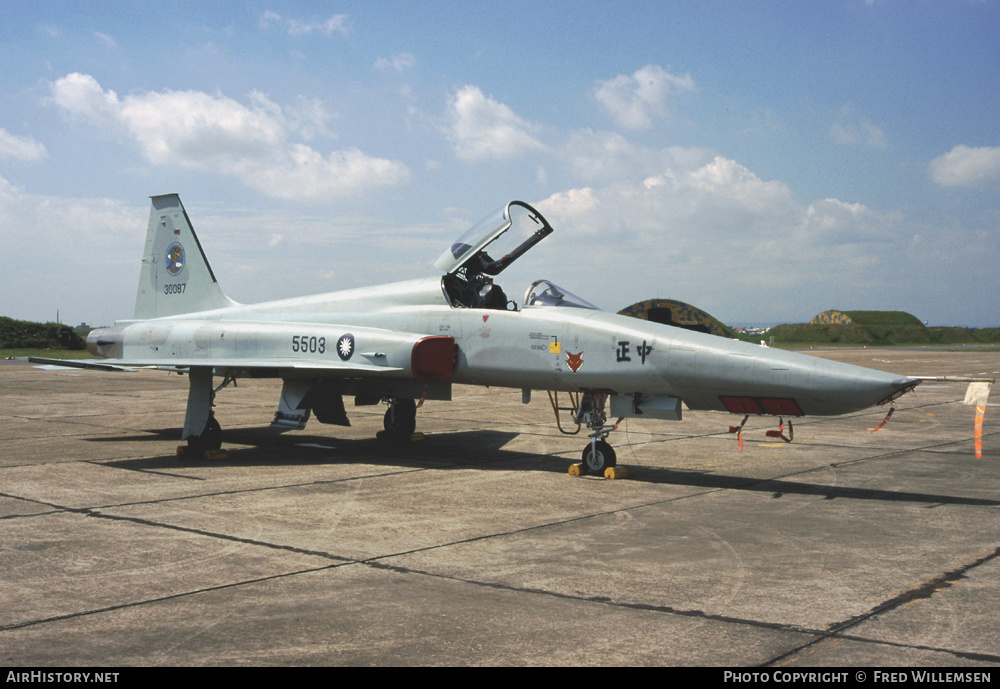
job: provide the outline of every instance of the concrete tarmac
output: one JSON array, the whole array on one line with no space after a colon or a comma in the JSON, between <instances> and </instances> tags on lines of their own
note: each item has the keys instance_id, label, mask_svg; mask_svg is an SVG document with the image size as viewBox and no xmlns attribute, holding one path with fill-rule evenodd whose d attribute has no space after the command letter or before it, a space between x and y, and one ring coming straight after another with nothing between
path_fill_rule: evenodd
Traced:
<instances>
[{"instance_id":1,"label":"concrete tarmac","mask_svg":"<svg viewBox=\"0 0 1000 689\"><path fill-rule=\"evenodd\" d=\"M764 436L777 420L752 417L744 431L745 451L727 430L739 417L686 411L684 422L627 420L610 439L630 476L622 480L570 477L586 437L561 435L544 392L522 406L520 391L456 387L454 402L427 402L416 417L426 439L401 445L375 440L384 407L349 407L350 429L311 422L305 431L273 436L266 428L277 406L280 381L244 381L219 393L216 408L229 458L204 462L176 456L187 393L187 378L158 372L110 373L47 370L9 362L0 368L0 664L9 666L394 665L690 665L798 668L809 666L1000 666L1000 408L987 409L981 460L973 454L973 408L961 404L965 385L928 382L900 400L886 428L871 434L886 410L795 421L792 444ZM823 356L908 375L1000 375L1000 352L868 349L815 352Z\"/></svg>"}]
</instances>

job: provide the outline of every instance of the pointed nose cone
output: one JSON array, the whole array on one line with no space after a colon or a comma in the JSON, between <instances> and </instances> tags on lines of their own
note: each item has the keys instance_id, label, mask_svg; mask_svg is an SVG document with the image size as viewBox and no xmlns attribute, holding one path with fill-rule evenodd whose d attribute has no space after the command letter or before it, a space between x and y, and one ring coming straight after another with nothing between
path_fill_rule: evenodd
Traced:
<instances>
[{"instance_id":1,"label":"pointed nose cone","mask_svg":"<svg viewBox=\"0 0 1000 689\"><path fill-rule=\"evenodd\" d=\"M893 381L890 385L893 390L891 394L880 400L877 404L886 404L913 390L921 381L906 377L901 377Z\"/></svg>"},{"instance_id":2,"label":"pointed nose cone","mask_svg":"<svg viewBox=\"0 0 1000 689\"><path fill-rule=\"evenodd\" d=\"M810 375L809 390L804 396L803 411L810 415L835 415L858 411L874 406L886 404L914 389L920 381L896 374L836 362L826 361Z\"/></svg>"}]
</instances>

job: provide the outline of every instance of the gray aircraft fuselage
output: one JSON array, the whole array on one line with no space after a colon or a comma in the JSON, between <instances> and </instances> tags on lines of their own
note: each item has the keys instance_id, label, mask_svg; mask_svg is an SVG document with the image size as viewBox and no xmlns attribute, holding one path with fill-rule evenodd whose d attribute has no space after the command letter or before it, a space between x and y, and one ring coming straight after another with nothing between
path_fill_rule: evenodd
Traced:
<instances>
[{"instance_id":1,"label":"gray aircraft fuselage","mask_svg":"<svg viewBox=\"0 0 1000 689\"><path fill-rule=\"evenodd\" d=\"M600 390L617 394L679 397L689 409L743 412L732 400L784 400L788 403L774 405L775 415L838 415L872 407L915 381L905 377L596 310L569 307L527 306L518 311L450 307L438 278L425 279L150 320L116 327L114 345L96 345L112 333L95 331L89 340L94 354L147 365L235 367L257 363L284 370L284 377L296 377L296 369L318 377L343 377L342 371L320 369L323 364L341 362L334 344L347 333L355 336L355 359L372 368L357 375L378 376L381 369L398 369L393 376L417 378L409 368L413 345L423 336L454 337L457 353L451 376L452 383L514 388L563 391ZM308 343L295 349L295 337ZM314 338L323 345L308 346Z\"/></svg>"},{"instance_id":2,"label":"gray aircraft fuselage","mask_svg":"<svg viewBox=\"0 0 1000 689\"><path fill-rule=\"evenodd\" d=\"M786 417L845 414L889 402L918 384L914 379L604 312L547 281L537 281L515 305L491 279L553 230L537 211L526 204L514 201L477 224L436 261L444 276L249 305L235 304L220 289L177 195L153 197L134 318L90 333L87 348L113 365L165 367L192 374L184 437L195 440L214 427L212 376L273 376L286 381L276 421L302 428L311 408L322 422L346 423L341 395L354 395L357 403L421 399L450 399L452 384L495 386L531 390L580 392L599 405L609 398L614 416L681 419L681 408ZM522 244L501 255L494 249L507 231ZM609 431L602 413L588 425L601 442Z\"/></svg>"}]
</instances>

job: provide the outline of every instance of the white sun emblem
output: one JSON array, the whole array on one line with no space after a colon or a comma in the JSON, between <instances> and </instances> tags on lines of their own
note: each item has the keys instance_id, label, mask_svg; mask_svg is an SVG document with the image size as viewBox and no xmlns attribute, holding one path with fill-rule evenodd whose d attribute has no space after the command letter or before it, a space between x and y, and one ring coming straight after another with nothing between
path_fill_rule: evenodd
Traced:
<instances>
[{"instance_id":1,"label":"white sun emblem","mask_svg":"<svg viewBox=\"0 0 1000 689\"><path fill-rule=\"evenodd\" d=\"M339 355L342 360L348 360L353 353L355 345L353 335L349 334L345 334L337 341L337 350Z\"/></svg>"}]
</instances>

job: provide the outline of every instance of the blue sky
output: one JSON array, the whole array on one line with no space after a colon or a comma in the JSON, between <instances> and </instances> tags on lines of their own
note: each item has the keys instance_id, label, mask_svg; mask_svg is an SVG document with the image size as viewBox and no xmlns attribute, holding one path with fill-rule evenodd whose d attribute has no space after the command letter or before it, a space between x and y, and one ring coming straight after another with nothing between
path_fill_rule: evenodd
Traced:
<instances>
[{"instance_id":1,"label":"blue sky","mask_svg":"<svg viewBox=\"0 0 1000 689\"><path fill-rule=\"evenodd\" d=\"M993 0L844 0L836 2L209 2L7 2L0 9L0 313L18 318L104 324L131 316L151 195L179 192L223 287L238 302L252 302L433 275L432 262L453 237L503 203L516 198L537 205L557 231L502 276L507 294L520 294L531 280L546 277L609 310L652 296L685 300L732 324L801 322L826 309L903 309L934 325L1000 326L1000 4Z\"/></svg>"}]
</instances>

